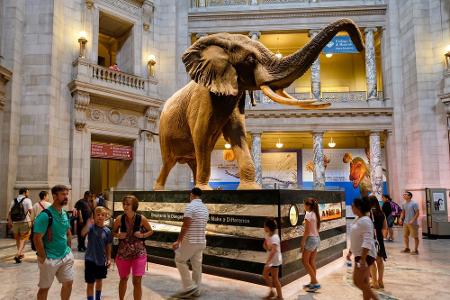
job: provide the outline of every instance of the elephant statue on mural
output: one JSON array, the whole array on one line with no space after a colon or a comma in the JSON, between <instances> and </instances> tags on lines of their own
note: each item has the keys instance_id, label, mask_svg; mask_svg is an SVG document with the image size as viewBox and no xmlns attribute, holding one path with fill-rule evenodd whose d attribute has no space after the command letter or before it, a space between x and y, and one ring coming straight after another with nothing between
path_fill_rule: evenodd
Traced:
<instances>
[{"instance_id":1,"label":"elephant statue on mural","mask_svg":"<svg viewBox=\"0 0 450 300\"><path fill-rule=\"evenodd\" d=\"M253 90L261 90L270 99L280 104L291 105L305 109L323 109L331 104L314 99L298 100L286 93L283 89L289 86L307 71L329 41L339 32L344 31L349 34L356 48L361 52L364 48L361 33L356 25L350 19L341 19L329 25L319 32L305 47L286 57L278 58L261 43L241 34L220 33L200 38L186 50L181 58L192 80L165 102L160 118L160 145L163 163L159 176L154 185L155 190L163 190L170 171L177 162L182 164L187 163L192 171L196 186L203 189L211 189L208 184L210 176L211 154L221 134L227 142L231 144L239 169L240 181L239 189L257 189L262 188L255 181L255 168L246 139L245 118L244 110L247 90L253 102Z\"/></svg>"}]
</instances>

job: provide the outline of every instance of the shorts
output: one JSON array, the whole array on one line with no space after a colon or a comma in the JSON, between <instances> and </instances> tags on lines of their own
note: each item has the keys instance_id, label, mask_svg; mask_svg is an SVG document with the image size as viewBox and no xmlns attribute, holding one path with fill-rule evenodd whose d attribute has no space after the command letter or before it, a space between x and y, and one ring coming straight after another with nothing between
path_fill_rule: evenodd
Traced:
<instances>
[{"instance_id":1,"label":"shorts","mask_svg":"<svg viewBox=\"0 0 450 300\"><path fill-rule=\"evenodd\" d=\"M394 224L394 217L391 215L390 215L385 219L387 220L387 224L388 228L392 228Z\"/></svg>"},{"instance_id":2,"label":"shorts","mask_svg":"<svg viewBox=\"0 0 450 300\"><path fill-rule=\"evenodd\" d=\"M367 254L366 259L367 266L369 266L373 265L376 259L375 258L368 255ZM361 256L356 256L355 259L355 266L357 266L361 259Z\"/></svg>"},{"instance_id":3,"label":"shorts","mask_svg":"<svg viewBox=\"0 0 450 300\"><path fill-rule=\"evenodd\" d=\"M418 230L419 226L417 225L404 224L403 228L404 232L404 237L406 237L406 238L410 236L413 238L418 238Z\"/></svg>"},{"instance_id":4,"label":"shorts","mask_svg":"<svg viewBox=\"0 0 450 300\"><path fill-rule=\"evenodd\" d=\"M38 262L39 272L39 282L38 284L39 288L46 289L50 288L53 282L55 275L60 283L63 283L73 281L74 273L73 269L74 261L74 257L72 252L69 252L64 258L60 259L52 259L48 258L42 263Z\"/></svg>"},{"instance_id":5,"label":"shorts","mask_svg":"<svg viewBox=\"0 0 450 300\"><path fill-rule=\"evenodd\" d=\"M306 239L305 246L305 250L308 251L312 252L318 249L320 245L320 237L318 236L308 236Z\"/></svg>"},{"instance_id":6,"label":"shorts","mask_svg":"<svg viewBox=\"0 0 450 300\"><path fill-rule=\"evenodd\" d=\"M98 265L94 262L87 260L85 260L85 282L88 283L94 283L96 280L101 279L105 279L107 276L107 269L106 265L100 266L102 265Z\"/></svg>"},{"instance_id":7,"label":"shorts","mask_svg":"<svg viewBox=\"0 0 450 300\"><path fill-rule=\"evenodd\" d=\"M145 269L147 261L147 255L143 255L139 257L131 260L125 260L117 256L115 260L118 270L120 279L127 278L130 274L130 272L132 272L132 276L143 276L145 273Z\"/></svg>"},{"instance_id":8,"label":"shorts","mask_svg":"<svg viewBox=\"0 0 450 300\"><path fill-rule=\"evenodd\" d=\"M21 240L28 240L30 236L31 232L31 223L29 222L16 222L18 223L13 223L12 231L14 235L15 236L19 235Z\"/></svg>"}]
</instances>

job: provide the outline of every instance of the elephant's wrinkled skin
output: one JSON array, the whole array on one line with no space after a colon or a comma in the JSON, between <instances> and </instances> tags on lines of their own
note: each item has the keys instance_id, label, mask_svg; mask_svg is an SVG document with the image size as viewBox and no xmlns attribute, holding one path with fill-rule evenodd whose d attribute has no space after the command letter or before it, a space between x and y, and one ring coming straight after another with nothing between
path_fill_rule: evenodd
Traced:
<instances>
[{"instance_id":1,"label":"elephant's wrinkled skin","mask_svg":"<svg viewBox=\"0 0 450 300\"><path fill-rule=\"evenodd\" d=\"M159 176L154 186L155 191L163 189L169 172L176 163L188 163L194 175L195 185L203 189L209 189L211 153L219 137L222 133L226 141L230 143L238 164L240 173L240 182L239 189L257 189L261 187L255 182L255 169L245 137L245 117L244 112L246 91L261 90L272 100L282 104L292 105L306 109L322 109L330 104L314 100L296 100L282 90L305 73L318 56L325 45L340 31L346 31L359 51L364 49L361 35L357 27L351 20L343 19L329 25L314 37L305 47L290 55L280 59L276 58L274 54L259 42L239 34L220 33L201 38L192 45L184 54L182 58L192 81L178 91L165 103L160 119L160 143L163 165Z\"/></svg>"}]
</instances>

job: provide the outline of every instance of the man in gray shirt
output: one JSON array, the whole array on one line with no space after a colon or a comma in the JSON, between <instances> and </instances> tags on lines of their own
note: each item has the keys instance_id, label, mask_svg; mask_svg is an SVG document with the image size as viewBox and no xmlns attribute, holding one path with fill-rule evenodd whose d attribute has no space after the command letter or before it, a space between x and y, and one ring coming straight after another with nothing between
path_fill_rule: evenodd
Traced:
<instances>
[{"instance_id":1,"label":"man in gray shirt","mask_svg":"<svg viewBox=\"0 0 450 300\"><path fill-rule=\"evenodd\" d=\"M404 240L405 248L401 253L409 253L413 255L418 255L418 251L419 241L418 235L419 223L418 225L419 209L418 204L414 201L412 201L412 193L407 191L403 194L403 198L406 202L403 204L403 208L400 219L402 220L404 231ZM409 236L414 237L415 245L415 249L411 253L409 246Z\"/></svg>"}]
</instances>

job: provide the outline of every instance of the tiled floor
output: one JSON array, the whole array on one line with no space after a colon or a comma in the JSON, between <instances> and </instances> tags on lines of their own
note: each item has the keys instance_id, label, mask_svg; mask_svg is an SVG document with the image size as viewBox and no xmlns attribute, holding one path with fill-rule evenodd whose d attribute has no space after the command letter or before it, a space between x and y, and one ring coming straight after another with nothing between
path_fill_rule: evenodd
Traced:
<instances>
[{"instance_id":1,"label":"tiled floor","mask_svg":"<svg viewBox=\"0 0 450 300\"><path fill-rule=\"evenodd\" d=\"M420 256L405 255L400 253L402 246L400 242L386 244L389 257L386 265L385 290L379 294L381 299L425 299L430 300L449 299L450 289L450 240L423 240L420 247ZM282 288L286 299L304 300L309 299L362 299L361 294L351 283L351 275L344 265L344 260L339 260L319 271L319 276L322 288L317 294L309 294L301 290L301 285L307 282L307 278L300 279ZM37 288L38 271L34 256L30 253L22 264L18 265L8 262L0 263L0 299L34 299ZM261 299L266 293L266 289L261 286L239 281L204 274L204 295L199 299ZM143 299L166 299L179 288L180 284L177 269L153 264L149 264L149 270L143 281ZM75 252L76 257L75 272L76 276L71 299L85 299L84 269L82 255ZM117 293L118 277L116 269L112 269L104 283L103 294L105 300L112 299L118 299ZM50 291L49 299L59 299L59 285L55 282ZM132 299L131 289L127 295L127 299Z\"/></svg>"}]
</instances>

